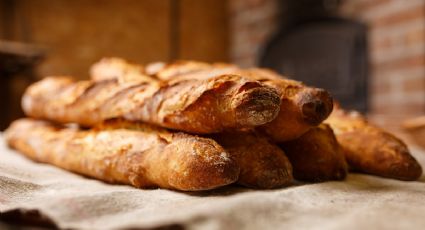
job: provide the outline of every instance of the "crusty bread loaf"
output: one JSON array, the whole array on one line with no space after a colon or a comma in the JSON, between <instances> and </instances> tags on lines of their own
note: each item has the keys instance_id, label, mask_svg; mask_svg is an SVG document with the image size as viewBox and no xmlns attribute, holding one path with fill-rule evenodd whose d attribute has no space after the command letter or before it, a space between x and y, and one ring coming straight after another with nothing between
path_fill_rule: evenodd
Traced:
<instances>
[{"instance_id":1,"label":"crusty bread loaf","mask_svg":"<svg viewBox=\"0 0 425 230\"><path fill-rule=\"evenodd\" d=\"M281 100L281 105L279 113L275 119L268 123L258 128L260 130L272 138L275 142L282 142L295 139L306 133L309 129L318 125L329 116L333 108L333 100L330 94L326 90L307 86L297 81L286 79L282 76L268 69L253 68L251 69L244 70L244 76L250 79L259 81L278 90Z\"/></svg>"},{"instance_id":2,"label":"crusty bread loaf","mask_svg":"<svg viewBox=\"0 0 425 230\"><path fill-rule=\"evenodd\" d=\"M338 143L332 130L327 124L323 124L312 128L306 133L294 140L282 143L281 146L284 150L293 166L294 176L295 179L303 181L311 181L315 182L333 180L341 180L345 178L348 172L347 163L341 148Z\"/></svg>"},{"instance_id":3,"label":"crusty bread loaf","mask_svg":"<svg viewBox=\"0 0 425 230\"><path fill-rule=\"evenodd\" d=\"M393 135L379 128L368 123L365 118L356 112L347 112L338 107L325 122L331 126L335 133L338 141L342 148L350 168L355 171L401 180L417 180L422 174L422 169L420 165L410 153L405 143Z\"/></svg>"},{"instance_id":4,"label":"crusty bread loaf","mask_svg":"<svg viewBox=\"0 0 425 230\"><path fill-rule=\"evenodd\" d=\"M109 80L117 78L123 82L136 81L144 81L148 82L152 81L156 81L156 79L144 73L148 70L144 66L133 64L123 59L119 58L112 57L110 58L103 58L99 61L91 66L90 71L90 75L93 80L98 81ZM148 69L152 69L153 65L152 66Z\"/></svg>"},{"instance_id":5,"label":"crusty bread loaf","mask_svg":"<svg viewBox=\"0 0 425 230\"><path fill-rule=\"evenodd\" d=\"M172 129L201 134L214 133L230 129L240 129L251 128L268 122L274 119L278 113L280 106L279 96L275 89L263 85L256 81L247 80L237 75L219 75L205 80L189 80L169 82L125 81L117 79L98 81L83 81L75 82L65 77L50 77L35 83L28 88L24 95L22 105L25 112L30 117L49 120L64 123L74 122L84 126L92 126L108 119L122 117L128 120L145 122Z\"/></svg>"},{"instance_id":6,"label":"crusty bread loaf","mask_svg":"<svg viewBox=\"0 0 425 230\"><path fill-rule=\"evenodd\" d=\"M237 68L236 66L219 63L210 65L209 69L203 64L196 72L194 67L195 63L191 63L191 71L186 72L182 70L178 71L178 67L184 68L187 62L180 62L169 66L173 71L169 70L167 65L163 70L158 72L157 76L163 79L172 79L176 80L187 79L207 79L215 74L237 74L249 79L259 81L267 85L276 89L280 95L281 103L279 112L276 118L270 122L257 128L276 142L282 142L298 138L312 127L316 126L329 116L333 108L333 100L329 93L325 90L306 86L300 82L284 78L271 70L258 68L244 69ZM179 73L173 77L172 72Z\"/></svg>"},{"instance_id":7,"label":"crusty bread loaf","mask_svg":"<svg viewBox=\"0 0 425 230\"><path fill-rule=\"evenodd\" d=\"M157 187L188 191L194 191L211 189L235 182L239 174L239 168L237 164L221 146L211 139L198 137L181 133L171 133L165 130L160 130L146 125L138 124L137 131L126 129L79 130L79 129L53 125L47 122L28 119L14 121L7 130L5 136L8 144L33 160L48 163L75 172L109 182L127 184L142 188Z\"/></svg>"},{"instance_id":8,"label":"crusty bread loaf","mask_svg":"<svg viewBox=\"0 0 425 230\"><path fill-rule=\"evenodd\" d=\"M227 132L207 136L222 146L230 156L240 166L240 174L237 183L250 188L258 188L263 189L276 188L288 185L293 181L292 168L287 158L282 150L278 146L271 143L262 135L252 132ZM96 129L118 129L143 130L145 126L139 123L122 120L118 122L106 122L99 125Z\"/></svg>"},{"instance_id":9,"label":"crusty bread loaf","mask_svg":"<svg viewBox=\"0 0 425 230\"><path fill-rule=\"evenodd\" d=\"M276 118L272 121L258 128L260 130L277 142L281 142L295 139L305 133L312 127L316 126L322 122L331 112L333 107L333 102L329 93L323 89L308 87L297 81L286 79L282 76L270 70L257 68L247 69L241 69L234 65L222 63L217 63L211 64L193 61L178 61L170 64L158 63L149 64L145 67L150 71L146 71L140 78L143 79L145 74L156 78L161 81L171 82L198 79L206 80L214 77L218 75L229 74L236 74L252 80L259 81L277 90L281 100L280 110ZM115 75L119 79L134 79L134 76L127 76L126 72L133 72L130 70L138 68L137 65L121 60L120 65L111 65L110 63L100 62L95 65L98 69L116 69L112 72L120 73L123 75ZM101 70L93 74L103 75ZM97 79L103 76L93 76L92 78Z\"/></svg>"},{"instance_id":10,"label":"crusty bread loaf","mask_svg":"<svg viewBox=\"0 0 425 230\"><path fill-rule=\"evenodd\" d=\"M212 138L218 142L235 160L239 165L241 170L237 183L250 188L271 189L289 185L293 182L292 167L285 154L277 145L271 143L262 135L255 133L244 133L238 132L236 133L222 133L213 135Z\"/></svg>"}]
</instances>

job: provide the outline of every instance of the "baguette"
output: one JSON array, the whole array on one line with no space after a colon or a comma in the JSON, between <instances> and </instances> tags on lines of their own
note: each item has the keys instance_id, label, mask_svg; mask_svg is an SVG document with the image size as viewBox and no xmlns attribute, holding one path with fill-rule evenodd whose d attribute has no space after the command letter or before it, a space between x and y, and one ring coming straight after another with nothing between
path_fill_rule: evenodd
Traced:
<instances>
[{"instance_id":1,"label":"baguette","mask_svg":"<svg viewBox=\"0 0 425 230\"><path fill-rule=\"evenodd\" d=\"M292 167L285 154L277 145L271 143L262 135L254 133L242 133L222 133L213 135L212 138L224 148L235 160L239 165L241 170L237 183L244 186L251 188L269 189L283 187L291 184L293 180Z\"/></svg>"},{"instance_id":2,"label":"baguette","mask_svg":"<svg viewBox=\"0 0 425 230\"><path fill-rule=\"evenodd\" d=\"M145 74L162 81L171 82L198 79L206 80L218 75L229 74L236 74L252 80L259 81L277 90L281 99L280 110L276 118L270 122L257 128L276 142L281 142L296 139L306 132L312 127L316 126L329 116L333 108L333 100L329 93L323 89L308 87L299 82L287 79L270 70L257 68L247 69L241 69L234 65L222 63L207 64L207 63L192 61L178 61L169 64L159 63L147 64ZM126 63L119 65L111 65L104 62L100 62L94 65L100 69L115 69L114 72L123 73L115 76L119 79L131 79L135 76L127 76L126 72L131 72L132 69L142 68L121 59L120 63ZM96 75L92 75L92 79L103 78ZM91 74L102 75L102 71L99 71ZM144 78L142 73L140 79Z\"/></svg>"},{"instance_id":3,"label":"baguette","mask_svg":"<svg viewBox=\"0 0 425 230\"><path fill-rule=\"evenodd\" d=\"M215 133L230 129L246 129L266 123L274 119L278 113L280 106L279 96L275 90L256 81L250 81L236 75L219 75L206 80L189 80L170 82L125 81L118 79L114 79L99 81L83 81L75 82L65 77L49 77L35 83L28 88L23 96L22 105L24 111L30 117L49 120L62 123L77 123L83 126L91 127L105 120L113 118L123 118L133 121L141 121L172 129L180 130L192 133L202 134Z\"/></svg>"},{"instance_id":4,"label":"baguette","mask_svg":"<svg viewBox=\"0 0 425 230\"><path fill-rule=\"evenodd\" d=\"M333 100L329 92L323 89L306 86L300 82L288 79L287 79L268 69L253 68L251 69L244 70L245 74L244 76L250 79L259 81L278 90L281 100L281 105L280 110L276 118L270 122L260 127L258 129L267 135L277 142L282 142L295 139L306 133L309 129L318 125L329 116L333 109Z\"/></svg>"},{"instance_id":5,"label":"baguette","mask_svg":"<svg viewBox=\"0 0 425 230\"><path fill-rule=\"evenodd\" d=\"M154 78L146 74L145 75L146 70L144 66L133 64L120 58L116 58L112 57L113 58L104 58L90 67L90 75L94 81L98 81L111 80L117 78L122 82L130 82L135 81L148 82L157 81ZM151 65L148 70L153 68L155 66Z\"/></svg>"},{"instance_id":6,"label":"baguette","mask_svg":"<svg viewBox=\"0 0 425 230\"><path fill-rule=\"evenodd\" d=\"M357 112L347 112L341 109L336 109L325 122L329 124L335 132L338 141L342 148L350 168L354 171L390 178L409 181L418 179L422 174L422 168L416 160L410 153L405 143L393 135L379 128L368 123L366 119Z\"/></svg>"},{"instance_id":7,"label":"baguette","mask_svg":"<svg viewBox=\"0 0 425 230\"><path fill-rule=\"evenodd\" d=\"M207 136L222 146L229 155L240 166L240 174L237 183L250 188L270 189L288 185L293 181L292 172L292 167L284 153L278 146L271 143L264 136L250 132L227 132ZM100 129L125 129L136 130L143 129L144 125L138 123L126 121L121 121L117 122L106 122L95 128Z\"/></svg>"},{"instance_id":8,"label":"baguette","mask_svg":"<svg viewBox=\"0 0 425 230\"><path fill-rule=\"evenodd\" d=\"M321 124L320 126L314 127L297 139L280 144L287 155L293 167L295 179L303 181L310 181L314 182L334 180L342 180L346 177L348 169L346 160L333 132L329 125Z\"/></svg>"},{"instance_id":9,"label":"baguette","mask_svg":"<svg viewBox=\"0 0 425 230\"><path fill-rule=\"evenodd\" d=\"M259 81L277 90L281 98L280 110L276 118L270 122L257 128L276 142L282 142L295 139L299 137L313 127L318 125L329 116L333 108L333 100L329 93L323 89L308 87L301 83L293 80L286 79L282 76L270 70L257 68L245 69L241 69L234 65L220 63L208 64L200 62L186 61L180 61L167 65L163 65L162 69L156 71L154 76L163 81L178 81L192 79L208 79L216 75L223 74L236 74L252 80ZM133 64L129 64L127 68L132 68ZM124 65L120 67L124 68Z\"/></svg>"},{"instance_id":10,"label":"baguette","mask_svg":"<svg viewBox=\"0 0 425 230\"><path fill-rule=\"evenodd\" d=\"M28 119L21 119L12 123L6 131L6 139L9 145L35 161L47 163L78 173L112 183L119 183L132 185L141 188L151 188L156 187L187 191L209 190L235 182L239 174L239 168L237 164L221 146L211 139L198 137L181 133L174 133L139 124L137 130L120 129L106 130L82 130L53 125L47 122Z\"/></svg>"}]
</instances>

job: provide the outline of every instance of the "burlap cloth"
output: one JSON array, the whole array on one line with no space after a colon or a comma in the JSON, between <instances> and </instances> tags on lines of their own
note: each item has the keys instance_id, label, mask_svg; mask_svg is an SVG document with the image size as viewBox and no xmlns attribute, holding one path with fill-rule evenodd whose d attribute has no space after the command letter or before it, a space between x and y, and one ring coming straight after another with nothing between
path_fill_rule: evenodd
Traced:
<instances>
[{"instance_id":1,"label":"burlap cloth","mask_svg":"<svg viewBox=\"0 0 425 230\"><path fill-rule=\"evenodd\" d=\"M6 222L11 213L30 213L35 210L60 228L108 229L115 228L158 228L162 227L198 229L348 229L425 229L425 176L416 182L404 182L357 174L350 174L346 181L311 184L298 184L290 187L274 190L258 191L232 186L209 192L197 193L185 193L159 189L145 190L119 185L111 185L76 175L48 165L35 163L7 148L0 136L0 209L2 220ZM418 149L412 149L414 154L424 166L425 154Z\"/></svg>"}]
</instances>

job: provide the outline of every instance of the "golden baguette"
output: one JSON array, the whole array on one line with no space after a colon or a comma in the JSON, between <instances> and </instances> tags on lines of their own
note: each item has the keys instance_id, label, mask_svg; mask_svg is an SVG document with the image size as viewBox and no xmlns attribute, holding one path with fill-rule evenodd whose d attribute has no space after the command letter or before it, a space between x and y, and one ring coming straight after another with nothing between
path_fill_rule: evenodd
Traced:
<instances>
[{"instance_id":1,"label":"golden baguette","mask_svg":"<svg viewBox=\"0 0 425 230\"><path fill-rule=\"evenodd\" d=\"M416 160L410 153L405 143L393 135L379 128L368 123L366 119L357 112L346 112L338 107L325 122L331 126L335 133L338 141L342 148L350 168L355 171L366 173L379 176L402 180L417 180L422 174L422 168Z\"/></svg>"},{"instance_id":2,"label":"golden baguette","mask_svg":"<svg viewBox=\"0 0 425 230\"><path fill-rule=\"evenodd\" d=\"M276 145L271 143L262 135L254 133L244 133L238 132L236 133L222 133L213 135L212 139L216 140L235 160L240 165L240 174L237 183L250 188L271 189L289 185L293 182L292 167L284 152Z\"/></svg>"},{"instance_id":3,"label":"golden baguette","mask_svg":"<svg viewBox=\"0 0 425 230\"><path fill-rule=\"evenodd\" d=\"M331 128L326 124L321 124L320 126L314 127L297 139L295 140L283 143L281 145L293 166L294 176L295 179L303 181L311 181L315 182L333 180L342 180L346 177L348 169L346 160L342 151Z\"/></svg>"},{"instance_id":4,"label":"golden baguette","mask_svg":"<svg viewBox=\"0 0 425 230\"><path fill-rule=\"evenodd\" d=\"M217 74L237 74L249 79L259 81L267 85L276 89L280 95L281 103L279 112L276 118L270 122L257 128L276 142L282 142L298 138L312 127L316 126L328 117L333 108L333 100L329 93L323 89L308 87L301 83L296 81L287 79L270 70L257 68L245 69L241 69L234 66L221 63L213 64L207 67L205 63L193 62L185 62L181 61L164 67L164 69L157 72L156 76L162 80L207 79ZM198 64L198 70L194 67ZM191 67L186 69L186 65Z\"/></svg>"},{"instance_id":5,"label":"golden baguette","mask_svg":"<svg viewBox=\"0 0 425 230\"><path fill-rule=\"evenodd\" d=\"M250 188L259 188L263 189L276 188L288 185L293 181L292 168L284 152L278 146L271 143L262 135L250 132L232 132L230 133L221 133L208 136L222 146L232 159L236 161L240 168L240 174L237 183ZM137 130L141 129L143 131L144 125L138 123L121 120L119 121L106 122L95 128L98 129L124 129Z\"/></svg>"},{"instance_id":6,"label":"golden baguette","mask_svg":"<svg viewBox=\"0 0 425 230\"><path fill-rule=\"evenodd\" d=\"M152 81L156 81L156 79L144 73L148 70L143 67L144 66L133 64L120 58L104 58L91 66L90 71L90 75L94 81L99 81L115 79L119 76L122 82L141 81L151 82ZM150 70L155 66L151 65Z\"/></svg>"},{"instance_id":7,"label":"golden baguette","mask_svg":"<svg viewBox=\"0 0 425 230\"><path fill-rule=\"evenodd\" d=\"M12 123L6 131L5 137L9 145L35 161L47 163L78 173L112 183L121 183L143 188L157 187L188 191L208 190L235 182L239 174L239 168L237 164L223 148L211 139L198 137L181 133L172 133L145 125L139 124L137 130L120 129L102 130L82 130L60 126L55 126L47 122L28 119L21 119Z\"/></svg>"},{"instance_id":8,"label":"golden baguette","mask_svg":"<svg viewBox=\"0 0 425 230\"><path fill-rule=\"evenodd\" d=\"M215 133L230 129L246 129L266 123L274 119L278 113L280 104L279 96L273 88L265 86L258 82L248 80L236 75L220 75L206 80L188 80L169 83L165 82L125 81L115 79L100 81L82 81L76 82L66 77L46 78L31 85L26 91L23 97L22 106L26 114L30 117L49 120L62 123L77 123L84 126L93 126L105 120L120 117L133 121L141 121L172 129L201 134Z\"/></svg>"},{"instance_id":9,"label":"golden baguette","mask_svg":"<svg viewBox=\"0 0 425 230\"><path fill-rule=\"evenodd\" d=\"M272 121L258 128L277 142L281 142L295 139L305 133L312 127L316 126L329 116L333 108L333 100L329 93L323 89L308 87L301 83L296 81L287 79L273 71L259 68L241 69L234 65L219 63L209 65L201 62L181 61L164 66L162 70L157 71L155 76L162 80L204 79L207 79L218 74L237 74L249 79L259 81L277 90L281 99L280 111L276 118Z\"/></svg>"},{"instance_id":10,"label":"golden baguette","mask_svg":"<svg viewBox=\"0 0 425 230\"><path fill-rule=\"evenodd\" d=\"M270 122L258 128L260 130L277 142L281 142L295 139L303 134L313 127L319 124L331 113L333 106L332 98L328 92L322 89L308 87L299 82L287 79L270 70L256 68L248 69L241 69L234 65L222 63L211 64L193 61L178 61L170 64L154 63L146 66L147 71L145 75L149 74L161 81L171 82L198 79L206 80L218 75L229 74L236 74L252 80L259 81L277 90L281 99L280 110L276 118ZM115 69L114 72L118 72L122 74L114 75L119 79L123 80L136 77L130 77L125 74L133 69L140 68L136 65L121 59L120 65L115 65L111 62L100 62L94 65L100 70L105 69ZM92 79L104 78L102 71L92 72ZM140 79L146 78L141 73Z\"/></svg>"},{"instance_id":11,"label":"golden baguette","mask_svg":"<svg viewBox=\"0 0 425 230\"><path fill-rule=\"evenodd\" d=\"M295 139L306 133L309 129L318 125L329 116L333 109L333 100L330 94L326 90L307 86L297 81L286 79L282 76L268 69L253 68L251 69L243 70L244 76L250 79L259 81L278 90L281 100L280 110L276 118L270 122L257 128L277 142L282 142Z\"/></svg>"}]
</instances>

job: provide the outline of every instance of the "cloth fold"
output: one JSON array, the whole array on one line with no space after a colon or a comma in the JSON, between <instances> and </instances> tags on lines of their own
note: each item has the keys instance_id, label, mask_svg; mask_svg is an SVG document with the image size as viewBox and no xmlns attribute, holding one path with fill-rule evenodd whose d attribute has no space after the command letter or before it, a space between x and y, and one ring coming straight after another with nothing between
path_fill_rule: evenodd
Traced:
<instances>
[{"instance_id":1,"label":"cloth fold","mask_svg":"<svg viewBox=\"0 0 425 230\"><path fill-rule=\"evenodd\" d=\"M186 193L160 189L144 190L122 185L113 185L77 175L46 164L35 163L16 152L7 148L2 137L0 137L0 220L5 221L12 213L35 214L44 219L52 226L63 228L91 229L96 228L108 229L121 228L156 228L221 229L381 229L421 229L425 224L425 176L421 177L419 181L406 182L359 174L350 174L345 181L310 184L301 183L285 188L273 190L253 190L235 186L231 186L207 192ZM412 152L424 167L425 163L425 152L413 147Z\"/></svg>"}]
</instances>

